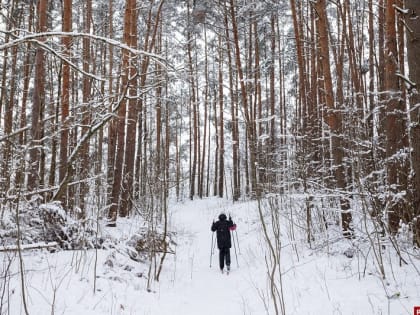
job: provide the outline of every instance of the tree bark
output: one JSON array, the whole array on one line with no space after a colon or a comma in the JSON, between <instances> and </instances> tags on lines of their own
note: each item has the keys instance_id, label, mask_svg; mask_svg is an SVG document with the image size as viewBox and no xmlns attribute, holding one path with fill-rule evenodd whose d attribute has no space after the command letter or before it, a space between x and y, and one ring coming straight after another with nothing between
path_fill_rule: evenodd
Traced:
<instances>
[{"instance_id":1,"label":"tree bark","mask_svg":"<svg viewBox=\"0 0 420 315\"><path fill-rule=\"evenodd\" d=\"M123 99L118 111L117 132L116 155L114 169L114 179L112 189L110 208L108 214L109 226L115 226L116 224L117 217L121 202L120 198L123 184L123 171L125 170L124 151L126 122L127 106L127 98ZM126 0L124 18L124 35L123 39L124 43L130 46L131 40L132 22L133 24L132 18L133 0ZM127 86L129 91L130 77L130 54L128 50L123 50L122 64L123 74L121 80L121 88L123 89Z\"/></svg>"},{"instance_id":2,"label":"tree bark","mask_svg":"<svg viewBox=\"0 0 420 315\"><path fill-rule=\"evenodd\" d=\"M127 102L126 134L124 147L125 159L124 157L123 176L121 186L122 187L121 196L121 200L119 210L119 214L121 217L125 217L130 214L134 198L133 193L133 188L135 169L136 136L136 132L138 113L138 103L136 98L138 85L137 72L136 66L134 63L135 57L128 52L125 73L126 78L124 78L129 86L128 92L129 98ZM138 43L137 36L138 38L137 24L138 8L135 0L128 0L126 9L127 27L125 31L126 36L125 41L129 47L137 48Z\"/></svg>"},{"instance_id":3,"label":"tree bark","mask_svg":"<svg viewBox=\"0 0 420 315\"><path fill-rule=\"evenodd\" d=\"M416 86L410 86L410 111L411 115L410 119L411 157L414 177L412 178L411 197L412 206L411 206L414 243L420 248L420 93L420 42L420 2L416 0L405 0L406 7L409 11L405 19L408 27L406 28L407 48L407 56L409 68L409 78Z\"/></svg>"},{"instance_id":4,"label":"tree bark","mask_svg":"<svg viewBox=\"0 0 420 315\"><path fill-rule=\"evenodd\" d=\"M196 193L196 177L197 173L198 153L198 116L196 94L195 78L195 74L192 55L192 46L191 42L193 41L190 30L188 31L187 38L187 47L189 74L190 88L191 86L190 95L190 108L191 112L190 115L192 122L190 122L192 130L191 129L190 140L190 156L192 156L190 159L191 166L190 169L190 198L192 201ZM188 20L190 15L188 7Z\"/></svg>"},{"instance_id":5,"label":"tree bark","mask_svg":"<svg viewBox=\"0 0 420 315\"><path fill-rule=\"evenodd\" d=\"M228 59L229 94L230 98L230 102L232 121L232 164L233 188L232 197L234 201L238 201L240 196L241 191L240 187L239 150L239 142L238 119L238 107L236 94L234 90L234 75L233 70L232 51L231 42L229 30L228 15L227 10L225 10L224 21L225 26L226 42L226 52Z\"/></svg>"},{"instance_id":6,"label":"tree bark","mask_svg":"<svg viewBox=\"0 0 420 315\"><path fill-rule=\"evenodd\" d=\"M68 122L70 103L70 65L64 62L62 65L62 81L61 104L61 124L60 141L59 176L59 182L63 181L64 177L66 176L66 172L68 156L69 132L69 120ZM63 0L63 19L62 28L63 32L71 32L72 28L72 0ZM71 45L72 41L70 36L66 36L62 38L62 43L64 47L64 55L67 59L71 59ZM63 194L61 202L65 210L67 201L66 194Z\"/></svg>"},{"instance_id":7,"label":"tree bark","mask_svg":"<svg viewBox=\"0 0 420 315\"><path fill-rule=\"evenodd\" d=\"M82 134L85 134L89 132L91 121L91 107L89 103L91 100L91 78L84 76L82 86L82 104L83 102L82 111ZM90 162L89 155L90 141L86 141L81 149L80 156L80 170L78 171L80 179L84 180L89 176ZM85 73L89 73L91 68L91 54L90 52L91 48L90 39L87 37L83 39L82 47L83 53L83 64L82 68ZM88 184L85 180L80 183L80 194L79 207L81 211L78 212L78 216L81 220L86 217L85 198L88 193ZM85 33L89 34L91 29L92 13L92 0L86 0L86 5L83 19L84 29Z\"/></svg>"},{"instance_id":8,"label":"tree bark","mask_svg":"<svg viewBox=\"0 0 420 315\"><path fill-rule=\"evenodd\" d=\"M218 94L219 102L219 124L218 130L219 146L218 155L219 153L219 158L218 187L218 195L221 199L224 194L224 156L225 152L224 145L224 97L223 89L224 87L223 76L223 51L221 48L221 40L219 37L219 52L218 75L218 85L219 96Z\"/></svg>"},{"instance_id":9,"label":"tree bark","mask_svg":"<svg viewBox=\"0 0 420 315\"><path fill-rule=\"evenodd\" d=\"M41 179L39 176L40 166L40 143L42 131L42 113L44 104L45 88L44 84L45 80L44 58L44 52L42 48L37 48L35 59L35 77L32 110L32 116L31 137L32 141L30 150L29 151L29 157L30 165L28 177L28 190L33 191L40 187L39 186ZM38 32L44 32L47 30L48 6L48 0L39 0L38 7ZM46 40L43 38L39 38L41 42Z\"/></svg>"},{"instance_id":10,"label":"tree bark","mask_svg":"<svg viewBox=\"0 0 420 315\"><path fill-rule=\"evenodd\" d=\"M387 209L388 215L388 223L390 232L394 234L398 232L400 220L407 221L405 215L406 206L403 198L399 197L399 193L407 191L407 175L408 177L407 161L405 155L401 155L406 149L408 145L406 127L405 104L401 98L401 89L397 75L399 65L398 56L398 48L396 28L395 0L387 0L386 11L386 43L385 76L385 90L387 98L386 107L386 162L388 193Z\"/></svg>"},{"instance_id":11,"label":"tree bark","mask_svg":"<svg viewBox=\"0 0 420 315\"><path fill-rule=\"evenodd\" d=\"M334 100L334 93L330 65L327 16L326 13L326 0L318 0L315 4L315 8L318 15L317 27L319 36L320 56L322 66L323 82L323 86L325 91L325 95L326 115L325 119L328 125L331 139L331 143L333 163L333 175L334 175L337 187L342 195L340 196L341 216L341 222L344 236L351 237L352 233L352 229L350 225L352 220L352 215L350 211L350 204L348 199L344 194L346 185L344 168L343 163L343 150L340 136L341 130L341 118L336 110Z\"/></svg>"},{"instance_id":12,"label":"tree bark","mask_svg":"<svg viewBox=\"0 0 420 315\"><path fill-rule=\"evenodd\" d=\"M260 191L257 185L257 174L256 170L257 166L256 153L256 138L254 124L256 123L252 119L252 114L248 104L248 96L247 89L245 85L240 50L238 29L236 20L237 18L235 11L235 7L234 0L230 0L230 12L232 25L233 37L233 41L235 48L235 61L238 73L239 80L241 93L242 104L246 128L246 134L249 148L250 170L251 194L254 197L260 197Z\"/></svg>"}]
</instances>

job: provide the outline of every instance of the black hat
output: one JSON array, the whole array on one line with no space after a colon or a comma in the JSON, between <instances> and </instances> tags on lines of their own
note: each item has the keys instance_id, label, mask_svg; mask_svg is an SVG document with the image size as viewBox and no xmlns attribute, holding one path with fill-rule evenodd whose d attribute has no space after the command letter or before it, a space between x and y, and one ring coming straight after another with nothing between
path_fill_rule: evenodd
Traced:
<instances>
[{"instance_id":1,"label":"black hat","mask_svg":"<svg viewBox=\"0 0 420 315\"><path fill-rule=\"evenodd\" d=\"M227 219L227 216L223 213L221 213L218 218L219 218L219 220L223 221Z\"/></svg>"}]
</instances>

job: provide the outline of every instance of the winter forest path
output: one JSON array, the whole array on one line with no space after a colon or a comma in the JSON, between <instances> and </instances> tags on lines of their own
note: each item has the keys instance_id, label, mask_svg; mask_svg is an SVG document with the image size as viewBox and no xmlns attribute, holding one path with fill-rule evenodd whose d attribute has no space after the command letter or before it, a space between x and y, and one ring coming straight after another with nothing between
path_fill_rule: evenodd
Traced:
<instances>
[{"instance_id":1,"label":"winter forest path","mask_svg":"<svg viewBox=\"0 0 420 315\"><path fill-rule=\"evenodd\" d=\"M136 264L126 254L127 241L144 225L144 221L120 220L116 228L109 228L104 235L118 241L118 246L107 250L59 251L52 253L45 250L23 251L22 255L25 269L26 296L31 315L59 314L70 315L259 315L274 314L267 281L266 257L269 263L269 257L257 213L255 201L233 203L219 198L209 198L181 203L172 203L169 208L169 230L176 233L176 254L168 254L165 260L159 282L151 281L151 292L147 290L148 282L146 276L149 266L148 261ZM346 315L383 314L402 315L413 314L413 307L420 304L420 278L414 265L399 265L398 257L392 247L385 248L383 254L387 277L384 281L380 277L374 260L368 243L358 240L356 255L351 259L342 254L350 245L348 240L332 238L325 246L321 237L313 249L308 249L305 240L305 234L296 227L296 252L289 234L287 217L281 216L282 233L281 268L286 314L331 315L341 314ZM212 234L210 227L221 211L230 214L238 227L235 236L239 238L240 252L237 247L239 268L233 247L231 251L232 261L230 275L221 274L218 267L218 250L213 254L212 267L209 266ZM8 264L12 264L9 273L10 277L5 296L11 315L23 314L21 287L18 258L7 252L0 255L0 273L6 274Z\"/></svg>"},{"instance_id":2,"label":"winter forest path","mask_svg":"<svg viewBox=\"0 0 420 315\"><path fill-rule=\"evenodd\" d=\"M242 314L262 314L264 310L256 311L251 303L256 303L261 308L262 302L257 298L258 293L256 287L255 280L250 277L252 273L252 252L247 249L246 242L242 242L247 234L248 218L250 212L249 204L234 206L227 201L220 199L207 199L175 205L171 212L172 216L170 220L171 228L176 230L178 243L175 257L169 257L165 264L164 278L160 282L160 287L156 289L157 300L151 306L150 312L144 314L163 315L186 315L227 314L231 315ZM212 259L212 267L210 267L210 251L212 239L211 224L220 212L230 213L233 219L238 225L238 230L235 236L239 238L241 253L237 247L237 262L234 248L231 249L231 271L229 275L221 273L218 266L218 251L216 246Z\"/></svg>"},{"instance_id":3,"label":"winter forest path","mask_svg":"<svg viewBox=\"0 0 420 315\"><path fill-rule=\"evenodd\" d=\"M163 275L160 282L156 285L152 303L146 305L147 311L138 314L151 315L253 315L274 314L270 300L266 263L267 247L262 234L255 202L234 203L218 198L210 198L171 205L170 229L177 232L177 243L176 253L165 262ZM412 314L412 310L419 296L418 278L409 276L417 273L412 269L397 269L396 254L388 257L394 260L387 273L399 276L392 281L389 279L384 288L377 276L377 269L373 261L361 255L351 260L342 254L350 244L345 240L330 244L329 249L309 250L304 240L296 242L296 253L291 244L286 218L282 217L282 246L281 257L282 283L287 314L346 314L351 315L374 314ZM222 212L231 215L238 227L237 231L241 252L237 249L239 268L236 260L234 248L231 249L232 269L229 275L221 274L218 265L218 251L216 247L210 268L210 253L212 232L210 230L211 223ZM297 234L299 240L304 239L304 234ZM394 299L388 297L395 295L403 298ZM365 276L361 276L362 268L366 271Z\"/></svg>"}]
</instances>

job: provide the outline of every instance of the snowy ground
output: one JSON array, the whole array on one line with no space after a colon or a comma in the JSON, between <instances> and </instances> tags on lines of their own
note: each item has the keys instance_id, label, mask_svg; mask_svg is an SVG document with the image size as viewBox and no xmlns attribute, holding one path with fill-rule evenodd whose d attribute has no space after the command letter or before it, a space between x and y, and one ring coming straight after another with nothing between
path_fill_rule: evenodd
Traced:
<instances>
[{"instance_id":1,"label":"snowy ground","mask_svg":"<svg viewBox=\"0 0 420 315\"><path fill-rule=\"evenodd\" d=\"M44 250L34 250L24 251L25 285L29 314L87 314L186 315L253 315L274 314L267 285L264 242L257 216L255 202L233 204L228 201L216 198L204 199L171 205L170 224L171 230L176 231L176 255L167 255L160 281L151 283L151 291L147 292L147 265L136 263L123 254L123 247L113 251L98 251L96 267L95 251L62 251L52 254ZM392 314L413 314L414 305L420 305L420 277L413 265L400 267L395 254L390 250L384 253L387 279L383 282L370 255L367 259L357 253L351 260L342 254L348 244L344 241L329 245L328 249L309 250L304 242L291 243L285 231L281 263L286 314ZM210 269L211 222L222 211L231 215L238 226L237 235L240 247L235 250L231 248L232 272L228 275L220 273L217 264L217 248ZM0 253L0 290L2 304L0 314L24 314L21 295L21 286L17 255ZM137 230L136 223L120 221L117 227L103 232L119 236L122 241ZM413 264L420 269L420 263L417 259ZM93 286L96 276L96 292Z\"/></svg>"}]
</instances>

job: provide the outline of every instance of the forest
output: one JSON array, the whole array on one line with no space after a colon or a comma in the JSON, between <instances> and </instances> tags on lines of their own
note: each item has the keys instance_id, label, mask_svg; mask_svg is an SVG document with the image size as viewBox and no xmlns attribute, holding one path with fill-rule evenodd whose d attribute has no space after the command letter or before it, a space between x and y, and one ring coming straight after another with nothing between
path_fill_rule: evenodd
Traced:
<instances>
[{"instance_id":1,"label":"forest","mask_svg":"<svg viewBox=\"0 0 420 315\"><path fill-rule=\"evenodd\" d=\"M338 237L350 242L363 239L370 244L383 279L386 275L380 247L389 246L403 263L419 259L420 235L420 98L417 85L420 80L420 0L132 0L72 0L50 1L1 0L0 9L0 251L26 251L25 246L45 247L45 242L56 242L60 249L100 248L107 241L97 235L99 223L116 230L121 224L140 216L147 226L146 241L153 244L155 278L157 282L174 237L170 229L171 208L177 203L212 198L226 199L232 203L255 202L266 243L275 262L281 210L297 199L299 206L289 219L303 232L305 245L312 248L325 237L325 230L338 229ZM284 309L275 307L276 314L285 314Z\"/></svg>"}]
</instances>

